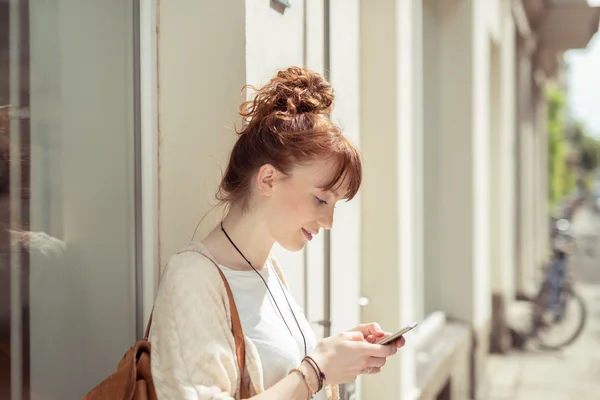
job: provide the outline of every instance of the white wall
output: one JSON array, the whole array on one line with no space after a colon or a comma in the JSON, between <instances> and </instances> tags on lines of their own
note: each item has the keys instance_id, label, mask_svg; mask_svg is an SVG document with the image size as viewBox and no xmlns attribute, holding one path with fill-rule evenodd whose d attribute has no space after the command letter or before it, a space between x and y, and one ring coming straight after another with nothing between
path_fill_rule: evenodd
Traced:
<instances>
[{"instance_id":1,"label":"white wall","mask_svg":"<svg viewBox=\"0 0 600 400\"><path fill-rule=\"evenodd\" d=\"M176 2L160 2L158 10L159 28L158 38L159 190L160 265L164 266L171 254L186 245L199 221L216 202L214 196L232 146L236 137L233 132L234 123L240 124L236 109L244 99L239 93L246 80L245 24L246 12L243 2L228 0L208 3L189 0ZM219 217L219 213L212 213L204 221L195 238L200 239L215 225Z\"/></svg>"},{"instance_id":2,"label":"white wall","mask_svg":"<svg viewBox=\"0 0 600 400\"><path fill-rule=\"evenodd\" d=\"M189 5L161 3L159 9L160 32L158 41L160 198L160 254L161 266L165 264L169 256L189 240L198 222L215 202L214 194L235 137L232 131L233 123L240 124L236 109L244 98L239 92L245 83L261 87L279 70L294 65L306 65L318 72L323 72L324 54L324 23L323 0L307 2L297 1L282 12L266 2L247 1L244 5L230 0L207 6L192 1ZM316 237L305 251L290 253L276 245L274 252L284 269L294 295L299 304L304 307L310 322L323 320L324 272L324 235ZM194 238L199 239L216 224L220 213L212 212L203 223ZM351 99L346 107L345 115L353 115ZM320 325L312 324L318 336L323 334ZM346 323L357 320L355 310L353 317L340 320ZM306 293L306 280L310 283L310 293ZM190 38L195 38L193 47L189 48ZM345 264L344 260L333 262L338 266ZM215 36L225 40L214 41Z\"/></svg>"}]
</instances>

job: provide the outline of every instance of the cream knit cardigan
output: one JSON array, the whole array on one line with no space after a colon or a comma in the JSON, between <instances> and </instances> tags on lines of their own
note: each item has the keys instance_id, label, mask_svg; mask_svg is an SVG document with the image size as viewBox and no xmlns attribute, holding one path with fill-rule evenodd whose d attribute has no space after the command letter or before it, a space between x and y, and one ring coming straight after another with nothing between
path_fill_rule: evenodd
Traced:
<instances>
[{"instance_id":1,"label":"cream knit cardigan","mask_svg":"<svg viewBox=\"0 0 600 400\"><path fill-rule=\"evenodd\" d=\"M228 400L239 399L240 375L236 356L229 303L224 284L213 262L214 258L201 243L193 243L170 258L161 280L154 306L153 319L149 340L152 346L151 368L157 395L160 400ZM250 396L264 392L261 362L255 346L249 338L245 336L246 362L245 376L250 382ZM328 400L339 400L338 387L326 386ZM288 285L276 261L271 257L272 265L286 287Z\"/></svg>"}]
</instances>

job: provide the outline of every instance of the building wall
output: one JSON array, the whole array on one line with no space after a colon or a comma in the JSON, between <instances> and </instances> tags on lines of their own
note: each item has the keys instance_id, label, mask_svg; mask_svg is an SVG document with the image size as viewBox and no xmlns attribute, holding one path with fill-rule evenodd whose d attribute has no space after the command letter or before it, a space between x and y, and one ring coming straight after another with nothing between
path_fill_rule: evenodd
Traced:
<instances>
[{"instance_id":1,"label":"building wall","mask_svg":"<svg viewBox=\"0 0 600 400\"><path fill-rule=\"evenodd\" d=\"M543 170L527 162L535 145L526 124L534 110L522 106L517 116L515 101L527 97L527 91L517 92L516 77L526 82L528 55L518 56L514 20L509 2L422 0L345 1L341 0L295 1L284 11L268 3L249 1L243 2L224 1L208 6L189 1L183 14L180 5L159 3L158 69L159 93L160 263L190 238L198 221L212 205L220 173L235 137L232 130L243 84L261 85L278 70L289 65L304 65L328 75L338 96L332 118L341 124L346 135L361 146L365 162L364 186L357 200L337 206L335 225L330 235L318 237L305 251L291 254L277 247L274 251L284 266L295 296L303 306L319 337L326 333L319 321L327 317L325 306L330 299L331 334L364 322L377 321L389 332L417 319L421 327L406 337L410 344L396 357L389 360L381 375L360 377L358 398L434 398L447 381L476 395L484 379L482 375L489 346L493 294L509 305L520 284L532 278L531 268L515 271L517 240L534 234L536 223L532 218L517 222L516 207L522 207L521 216L533 211L536 193L529 185ZM452 351L454 363L440 362L434 378L420 380L417 361L435 346L436 335L445 332L465 332ZM528 250L529 240L520 243L519 265L531 265L536 250ZM199 229L196 238L203 236L219 216L211 213ZM522 170L517 171L516 143L520 145ZM220 36L228 40L201 40ZM192 51L188 49L191 38L195 38ZM359 307L360 296L368 300Z\"/></svg>"},{"instance_id":2,"label":"building wall","mask_svg":"<svg viewBox=\"0 0 600 400\"><path fill-rule=\"evenodd\" d=\"M239 123L237 108L243 99L239 92L246 81L245 23L246 9L243 2L231 0L210 3L185 0L181 2L158 2L158 71L159 169L159 228L160 266L164 267L170 255L191 240L196 226L215 203L214 195L229 152L236 137L233 131L234 123ZM219 218L219 213L211 213L206 218L195 237L200 238L213 228ZM214 38L228 38L218 42Z\"/></svg>"}]
</instances>

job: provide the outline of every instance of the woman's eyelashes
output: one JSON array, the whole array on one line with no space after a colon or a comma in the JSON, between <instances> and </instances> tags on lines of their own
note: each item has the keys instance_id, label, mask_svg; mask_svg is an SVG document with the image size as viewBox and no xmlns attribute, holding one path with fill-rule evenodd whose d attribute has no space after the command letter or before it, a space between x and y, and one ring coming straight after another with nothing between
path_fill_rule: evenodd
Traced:
<instances>
[{"instance_id":1,"label":"woman's eyelashes","mask_svg":"<svg viewBox=\"0 0 600 400\"><path fill-rule=\"evenodd\" d=\"M328 201L318 197L319 196L315 196L316 201L318 205L329 205L329 203ZM335 208L335 205L332 207Z\"/></svg>"},{"instance_id":2,"label":"woman's eyelashes","mask_svg":"<svg viewBox=\"0 0 600 400\"><path fill-rule=\"evenodd\" d=\"M315 198L317 202L317 204L322 205L326 205L329 203L326 200L322 199L317 196L315 196Z\"/></svg>"}]
</instances>

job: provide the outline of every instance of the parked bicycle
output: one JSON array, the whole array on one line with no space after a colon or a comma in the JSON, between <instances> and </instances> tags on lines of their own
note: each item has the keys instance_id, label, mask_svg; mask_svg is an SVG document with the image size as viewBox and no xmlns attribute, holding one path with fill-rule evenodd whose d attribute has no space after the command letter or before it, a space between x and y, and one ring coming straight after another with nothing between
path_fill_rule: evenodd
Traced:
<instances>
[{"instance_id":1,"label":"parked bicycle","mask_svg":"<svg viewBox=\"0 0 600 400\"><path fill-rule=\"evenodd\" d=\"M531 303L531 320L530 329L525 336L525 340L535 338L542 349L555 350L560 349L573 343L580 335L584 329L587 317L587 307L581 296L575 291L574 282L569 273L569 260L575 249L575 239L571 233L571 224L569 219L562 218L554 221L552 229L552 238L553 256L544 271L544 275L540 287L535 296L529 299Z\"/></svg>"}]
</instances>

